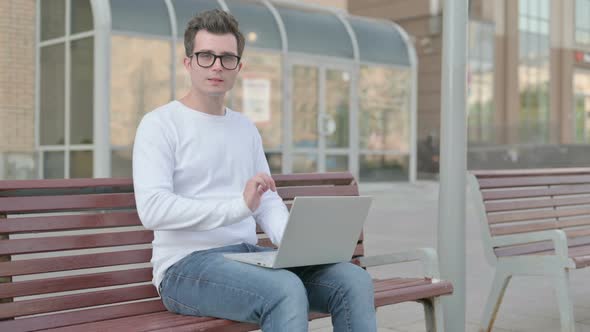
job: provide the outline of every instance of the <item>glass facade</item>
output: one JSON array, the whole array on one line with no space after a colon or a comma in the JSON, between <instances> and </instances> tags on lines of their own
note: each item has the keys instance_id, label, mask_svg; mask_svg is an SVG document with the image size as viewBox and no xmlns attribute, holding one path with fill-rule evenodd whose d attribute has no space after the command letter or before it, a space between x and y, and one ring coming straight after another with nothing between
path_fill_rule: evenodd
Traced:
<instances>
[{"instance_id":1,"label":"glass facade","mask_svg":"<svg viewBox=\"0 0 590 332\"><path fill-rule=\"evenodd\" d=\"M590 16L590 0L575 0L575 39L576 43L585 46L590 46L590 20L588 19Z\"/></svg>"},{"instance_id":2,"label":"glass facade","mask_svg":"<svg viewBox=\"0 0 590 332\"><path fill-rule=\"evenodd\" d=\"M349 171L359 175L362 181L408 179L411 152L410 93L412 74L409 44L393 24L352 17L344 13L284 3L276 4L253 0L224 0L228 10L235 15L246 38L246 48L242 58L244 66L233 88L226 96L226 105L249 117L260 131L266 155L273 173L292 172ZM41 37L40 43L39 108L40 176L45 178L92 177L101 163L96 149L108 144L110 166L106 174L118 177L131 176L132 150L136 127L144 114L189 92L191 83L183 63L185 55L183 36L187 21L197 12L221 7L217 1L171 0L168 7L164 0L109 0L111 21L108 68L97 68L95 56L95 38L93 9L89 0L39 0L42 13L40 21ZM93 96L96 69L109 71L108 130L97 124ZM108 142L96 142L95 130L105 130ZM135 9L141 6L141 15Z\"/></svg>"},{"instance_id":3,"label":"glass facade","mask_svg":"<svg viewBox=\"0 0 590 332\"><path fill-rule=\"evenodd\" d=\"M549 139L549 112L550 106L549 102L550 56L550 0L519 0L519 70L518 68L520 99L520 121L517 129L520 143L547 143Z\"/></svg>"},{"instance_id":4,"label":"glass facade","mask_svg":"<svg viewBox=\"0 0 590 332\"><path fill-rule=\"evenodd\" d=\"M467 102L468 118L468 142L471 144L485 144L487 145L495 143L495 139L494 98L494 24L476 21L469 21L469 28L468 53L468 98Z\"/></svg>"},{"instance_id":5,"label":"glass facade","mask_svg":"<svg viewBox=\"0 0 590 332\"><path fill-rule=\"evenodd\" d=\"M38 115L39 119L38 140L41 167L39 176L43 178L60 178L93 177L94 124L93 120L94 82L94 43L92 14L89 0L51 0L40 2L41 24L40 43L38 47L39 61L39 92Z\"/></svg>"},{"instance_id":6,"label":"glass facade","mask_svg":"<svg viewBox=\"0 0 590 332\"><path fill-rule=\"evenodd\" d=\"M574 116L574 142L578 144L586 144L590 143L590 70L577 70L574 74L573 84L574 86L574 108L573 112Z\"/></svg>"}]
</instances>

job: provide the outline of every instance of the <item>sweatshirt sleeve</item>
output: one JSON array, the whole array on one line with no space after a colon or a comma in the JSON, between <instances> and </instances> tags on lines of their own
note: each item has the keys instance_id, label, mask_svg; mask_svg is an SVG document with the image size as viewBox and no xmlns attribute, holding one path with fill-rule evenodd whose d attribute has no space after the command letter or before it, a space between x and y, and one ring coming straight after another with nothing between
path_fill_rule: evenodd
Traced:
<instances>
[{"instance_id":1,"label":"sweatshirt sleeve","mask_svg":"<svg viewBox=\"0 0 590 332\"><path fill-rule=\"evenodd\" d=\"M260 206L254 213L255 220L269 237L273 244L278 245L280 244L285 229L289 214L288 210L281 197L275 192L268 190L262 197ZM256 133L257 139L254 151L256 151L255 160L256 173L263 173L270 174L270 170L263 149L261 137L257 131Z\"/></svg>"},{"instance_id":2,"label":"sweatshirt sleeve","mask_svg":"<svg viewBox=\"0 0 590 332\"><path fill-rule=\"evenodd\" d=\"M166 123L149 112L142 120L137 130L133 150L133 177L136 205L141 222L147 228L153 230L174 230L205 231L236 223L250 216L251 212L242 197L222 200L206 200L183 197L174 193L173 176L175 163L174 154L175 149L173 128L167 128Z\"/></svg>"}]
</instances>

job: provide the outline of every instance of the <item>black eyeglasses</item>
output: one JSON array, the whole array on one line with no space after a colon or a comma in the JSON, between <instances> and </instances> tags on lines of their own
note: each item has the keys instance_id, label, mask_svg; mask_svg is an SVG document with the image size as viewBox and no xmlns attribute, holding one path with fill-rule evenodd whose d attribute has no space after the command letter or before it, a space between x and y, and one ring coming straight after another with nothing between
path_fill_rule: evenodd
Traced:
<instances>
[{"instance_id":1,"label":"black eyeglasses","mask_svg":"<svg viewBox=\"0 0 590 332\"><path fill-rule=\"evenodd\" d=\"M193 54L197 61L196 61L199 66L205 68L210 68L215 62L219 57L222 67L228 70L232 70L236 69L239 63L241 58L238 56L229 54L221 55L216 55L212 53L208 52L197 52Z\"/></svg>"}]
</instances>

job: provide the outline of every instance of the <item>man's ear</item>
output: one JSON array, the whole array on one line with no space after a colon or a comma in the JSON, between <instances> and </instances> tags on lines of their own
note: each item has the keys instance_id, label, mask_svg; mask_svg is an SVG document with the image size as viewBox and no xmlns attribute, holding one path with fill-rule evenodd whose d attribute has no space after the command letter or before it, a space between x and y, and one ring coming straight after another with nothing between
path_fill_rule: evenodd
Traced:
<instances>
[{"instance_id":1,"label":"man's ear","mask_svg":"<svg viewBox=\"0 0 590 332\"><path fill-rule=\"evenodd\" d=\"M185 56L183 60L183 64L185 68L186 69L190 71L190 64L191 58Z\"/></svg>"},{"instance_id":2,"label":"man's ear","mask_svg":"<svg viewBox=\"0 0 590 332\"><path fill-rule=\"evenodd\" d=\"M240 72L243 66L243 62L240 62L238 66L238 72Z\"/></svg>"}]
</instances>

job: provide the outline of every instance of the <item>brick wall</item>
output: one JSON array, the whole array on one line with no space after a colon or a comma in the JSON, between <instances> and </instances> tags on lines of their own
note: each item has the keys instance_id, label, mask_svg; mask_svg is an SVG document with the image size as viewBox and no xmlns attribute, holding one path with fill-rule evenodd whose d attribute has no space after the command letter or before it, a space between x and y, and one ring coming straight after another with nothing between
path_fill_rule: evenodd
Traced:
<instances>
[{"instance_id":1,"label":"brick wall","mask_svg":"<svg viewBox=\"0 0 590 332\"><path fill-rule=\"evenodd\" d=\"M4 177L3 171L8 153L24 153L29 154L34 150L34 146L35 64L35 0L1 0L0 5L0 165L0 178ZM11 159L18 158L13 155Z\"/></svg>"}]
</instances>

